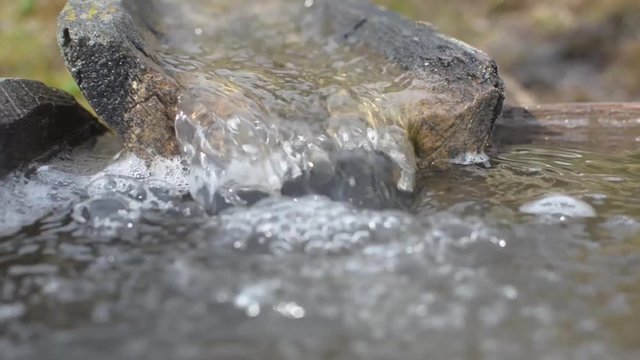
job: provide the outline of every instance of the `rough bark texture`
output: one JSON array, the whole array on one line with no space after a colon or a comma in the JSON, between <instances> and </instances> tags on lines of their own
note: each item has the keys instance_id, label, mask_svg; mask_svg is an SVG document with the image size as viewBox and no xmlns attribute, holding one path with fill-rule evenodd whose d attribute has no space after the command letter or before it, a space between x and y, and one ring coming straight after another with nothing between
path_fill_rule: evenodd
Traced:
<instances>
[{"instance_id":1,"label":"rough bark texture","mask_svg":"<svg viewBox=\"0 0 640 360\"><path fill-rule=\"evenodd\" d=\"M328 26L337 40L346 44L360 44L383 55L391 62L419 76L429 86L424 97L403 104L408 122L408 134L415 147L421 165L428 166L464 153L482 151L487 144L496 119L501 112L504 91L495 62L485 54L459 41L440 34L427 24L412 22L396 14L381 9L364 0L315 0L313 7L322 21L329 22ZM158 44L162 44L163 36L153 25L159 17L176 16L176 8L181 2L164 2L162 7L153 1L115 0L70 0L59 19L59 42L68 66L88 100L102 119L123 136L128 147L138 152L149 152L167 155L177 152L173 126L179 84L164 71L158 60Z\"/></svg>"},{"instance_id":2,"label":"rough bark texture","mask_svg":"<svg viewBox=\"0 0 640 360\"><path fill-rule=\"evenodd\" d=\"M56 146L62 143L86 139L104 130L94 117L74 100L72 96L62 91L50 88L38 81L18 79L0 79L0 176L29 161L55 150Z\"/></svg>"}]
</instances>

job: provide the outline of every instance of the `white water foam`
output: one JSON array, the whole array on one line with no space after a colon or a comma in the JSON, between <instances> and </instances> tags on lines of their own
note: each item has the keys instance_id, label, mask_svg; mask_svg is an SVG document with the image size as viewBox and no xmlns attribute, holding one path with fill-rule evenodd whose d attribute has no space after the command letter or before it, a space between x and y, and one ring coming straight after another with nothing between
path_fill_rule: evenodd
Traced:
<instances>
[{"instance_id":1,"label":"white water foam","mask_svg":"<svg viewBox=\"0 0 640 360\"><path fill-rule=\"evenodd\" d=\"M399 189L408 192L413 190L415 181L415 159L413 150L402 128L395 126L385 126L374 129L358 118L351 122L347 119L329 120L327 129L304 122L292 122L270 118L262 114L240 114L231 118L222 119L200 102L181 106L192 110L188 112L179 111L176 122L177 136L184 154L190 165L190 178L189 185L194 198L209 207L213 206L214 194L220 194L233 205L241 205L245 203L237 194L242 191L260 191L269 195L278 195L285 184L313 171L324 172L327 178L334 177L337 165L336 158L338 152L362 150L384 154L400 169L394 185ZM373 174L375 169L365 169ZM360 186L355 182L354 187Z\"/></svg>"},{"instance_id":2,"label":"white water foam","mask_svg":"<svg viewBox=\"0 0 640 360\"><path fill-rule=\"evenodd\" d=\"M162 197L164 193L176 196L188 191L188 172L180 158L160 159L149 162L127 153L121 153L116 139L109 135L100 139L95 147L78 149L71 154L62 154L47 165L37 167L32 173L14 172L0 182L0 201L3 205L0 209L0 236L9 236L24 226L34 223L48 214L59 212L75 207L74 218L79 221L81 213L88 214L85 210L90 209L100 216L102 222L106 221L104 215L110 212L122 213L118 207L129 208L134 212L144 208L156 208L171 205L165 201L171 196Z\"/></svg>"},{"instance_id":3,"label":"white water foam","mask_svg":"<svg viewBox=\"0 0 640 360\"><path fill-rule=\"evenodd\" d=\"M588 218L597 216L595 209L589 204L576 198L562 194L552 194L542 198L525 204L520 207L520 211L524 213L536 215L560 215L574 217L581 217Z\"/></svg>"},{"instance_id":4,"label":"white water foam","mask_svg":"<svg viewBox=\"0 0 640 360\"><path fill-rule=\"evenodd\" d=\"M450 160L451 163L461 165L470 165L483 164L487 164L490 160L489 156L482 152L478 153L474 152L467 152L456 157Z\"/></svg>"}]
</instances>

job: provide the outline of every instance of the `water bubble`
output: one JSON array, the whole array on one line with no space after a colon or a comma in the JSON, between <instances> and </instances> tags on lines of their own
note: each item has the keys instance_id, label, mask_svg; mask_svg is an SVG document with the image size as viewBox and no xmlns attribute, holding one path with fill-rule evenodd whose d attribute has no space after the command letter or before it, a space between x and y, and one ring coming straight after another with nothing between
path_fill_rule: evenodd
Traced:
<instances>
[{"instance_id":1,"label":"water bubble","mask_svg":"<svg viewBox=\"0 0 640 360\"><path fill-rule=\"evenodd\" d=\"M296 199L267 199L259 202L248 209L231 209L221 214L221 228L217 230L229 238L230 246L239 251L266 253L281 255L295 253L335 254L346 253L365 246L373 241L385 231L397 231L411 222L406 215L393 212L379 214L366 212L360 213L348 204L335 202L323 197L310 196Z\"/></svg>"},{"instance_id":2,"label":"water bubble","mask_svg":"<svg viewBox=\"0 0 640 360\"><path fill-rule=\"evenodd\" d=\"M553 194L545 197L525 204L520 207L520 211L524 213L536 215L563 215L573 217L596 217L596 210L589 204L576 198L561 194Z\"/></svg>"},{"instance_id":3,"label":"water bubble","mask_svg":"<svg viewBox=\"0 0 640 360\"><path fill-rule=\"evenodd\" d=\"M625 179L621 177L613 176L607 176L609 177L605 177L604 180L609 182L616 183L620 183L625 181Z\"/></svg>"},{"instance_id":4,"label":"water bubble","mask_svg":"<svg viewBox=\"0 0 640 360\"><path fill-rule=\"evenodd\" d=\"M286 317L292 319L300 319L304 317L306 312L305 309L294 302L283 302L275 306L275 311L276 311Z\"/></svg>"},{"instance_id":5,"label":"water bubble","mask_svg":"<svg viewBox=\"0 0 640 360\"><path fill-rule=\"evenodd\" d=\"M26 311L25 305L21 303L15 303L11 304L0 304L0 323L8 321L14 319L18 318L24 315Z\"/></svg>"},{"instance_id":6,"label":"water bubble","mask_svg":"<svg viewBox=\"0 0 640 360\"><path fill-rule=\"evenodd\" d=\"M8 274L11 276L17 276L40 275L49 275L57 273L58 267L54 265L46 264L37 264L35 265L15 265L11 266L8 270Z\"/></svg>"},{"instance_id":7,"label":"water bubble","mask_svg":"<svg viewBox=\"0 0 640 360\"><path fill-rule=\"evenodd\" d=\"M462 165L468 165L481 164L489 162L490 158L484 153L477 153L470 152L459 155L453 159L450 160L450 162L455 164Z\"/></svg>"},{"instance_id":8,"label":"water bubble","mask_svg":"<svg viewBox=\"0 0 640 360\"><path fill-rule=\"evenodd\" d=\"M128 209L127 203L124 200L115 198L106 198L102 199L92 199L74 206L73 218L80 223L87 223L91 221L95 221L98 222L123 213Z\"/></svg>"}]
</instances>

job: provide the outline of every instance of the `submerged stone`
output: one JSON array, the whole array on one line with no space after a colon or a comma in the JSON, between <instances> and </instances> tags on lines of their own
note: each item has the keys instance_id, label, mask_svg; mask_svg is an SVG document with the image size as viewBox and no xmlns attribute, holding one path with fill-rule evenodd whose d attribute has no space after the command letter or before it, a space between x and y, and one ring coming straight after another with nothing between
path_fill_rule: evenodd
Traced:
<instances>
[{"instance_id":1,"label":"submerged stone","mask_svg":"<svg viewBox=\"0 0 640 360\"><path fill-rule=\"evenodd\" d=\"M140 152L170 154L177 151L173 125L179 93L189 96L202 90L223 92L227 101L214 103L216 110L229 116L247 110L290 119L293 112L303 113L305 121L323 121L337 109L380 127L382 119L365 115L393 108L384 119L402 128L413 145L421 163L427 164L483 150L501 108L503 91L495 63L483 53L461 42L443 35L426 25L409 21L393 13L381 9L364 0L324 0L310 1L272 0L260 3L241 1L177 1L71 0L59 18L59 41L68 66L97 113L124 137L128 147ZM354 85L367 81L380 85L379 93L385 98L362 110L362 99L336 99L342 90L352 94ZM357 82L352 74L327 74L335 81L327 82L318 74L328 67L348 69L348 64L333 63L335 52L341 52L351 60L362 58L358 66L362 72ZM259 93L281 94L296 83L287 77L307 61L311 77L299 73L294 77L307 80L292 92L305 91L316 94L317 98L277 98ZM281 71L267 70L259 80L260 89L237 89L243 75L258 76L251 64L260 64L270 68L279 66ZM219 83L219 89L197 89L193 80L212 80ZM339 82L347 86L328 92L323 91ZM242 69L242 61L248 61L250 65ZM242 50L251 57L242 58Z\"/></svg>"},{"instance_id":2,"label":"submerged stone","mask_svg":"<svg viewBox=\"0 0 640 360\"><path fill-rule=\"evenodd\" d=\"M0 79L0 176L27 162L51 152L62 143L83 140L98 133L103 129L90 113L75 101L72 96L62 91L50 88L38 81L21 79Z\"/></svg>"}]
</instances>

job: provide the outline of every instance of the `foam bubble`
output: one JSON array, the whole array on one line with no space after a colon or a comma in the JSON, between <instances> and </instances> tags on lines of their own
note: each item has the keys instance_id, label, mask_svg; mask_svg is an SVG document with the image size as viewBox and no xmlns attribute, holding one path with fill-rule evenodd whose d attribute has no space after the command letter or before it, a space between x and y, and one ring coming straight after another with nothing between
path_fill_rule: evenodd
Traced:
<instances>
[{"instance_id":1,"label":"foam bubble","mask_svg":"<svg viewBox=\"0 0 640 360\"><path fill-rule=\"evenodd\" d=\"M461 165L468 165L483 164L489 162L490 158L483 152L478 153L474 152L467 152L456 157L450 160L451 163Z\"/></svg>"},{"instance_id":2,"label":"foam bubble","mask_svg":"<svg viewBox=\"0 0 640 360\"><path fill-rule=\"evenodd\" d=\"M51 212L62 210L68 207L79 198L81 191L73 179L58 174L46 173L37 172L29 177L21 173L17 173L10 175L0 183L0 226L0 236L7 236L14 233L24 226L33 223L38 219Z\"/></svg>"},{"instance_id":3,"label":"foam bubble","mask_svg":"<svg viewBox=\"0 0 640 360\"><path fill-rule=\"evenodd\" d=\"M254 253L270 253L275 254L298 253L327 254L347 253L377 241L383 241L392 232L398 232L417 224L409 214L392 211L379 212L358 209L346 203L333 201L323 196L309 196L297 199L283 199L271 198L260 201L250 208L234 208L221 213L220 222L215 224L218 234L217 238L231 241L227 245L238 251Z\"/></svg>"},{"instance_id":4,"label":"foam bubble","mask_svg":"<svg viewBox=\"0 0 640 360\"><path fill-rule=\"evenodd\" d=\"M45 165L36 168L32 173L14 172L0 182L0 201L3 205L0 209L0 236L9 236L24 226L33 223L48 214L68 210L77 204L76 218L80 220L80 213L98 213L104 221L104 211L114 207L117 202L125 202L124 207L133 207L136 212L141 208L168 208L172 204L170 199L188 191L188 172L181 159L177 157L169 159L161 158L149 162L121 150L119 141L111 136L106 136L99 139L95 146L76 149L70 154L62 154Z\"/></svg>"},{"instance_id":5,"label":"foam bubble","mask_svg":"<svg viewBox=\"0 0 640 360\"><path fill-rule=\"evenodd\" d=\"M520 211L524 213L536 215L561 215L573 217L583 217L587 218L596 216L596 210L589 204L576 198L562 194L552 194L545 197L525 204L520 207Z\"/></svg>"},{"instance_id":6,"label":"foam bubble","mask_svg":"<svg viewBox=\"0 0 640 360\"><path fill-rule=\"evenodd\" d=\"M0 323L23 316L26 311L26 307L20 303L15 303L13 304L0 304Z\"/></svg>"}]
</instances>

